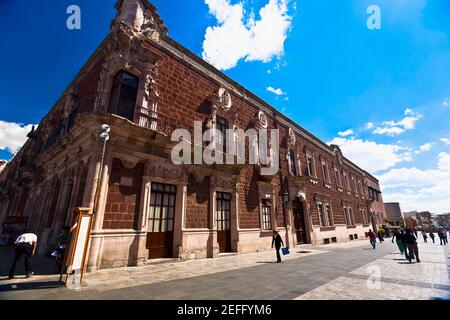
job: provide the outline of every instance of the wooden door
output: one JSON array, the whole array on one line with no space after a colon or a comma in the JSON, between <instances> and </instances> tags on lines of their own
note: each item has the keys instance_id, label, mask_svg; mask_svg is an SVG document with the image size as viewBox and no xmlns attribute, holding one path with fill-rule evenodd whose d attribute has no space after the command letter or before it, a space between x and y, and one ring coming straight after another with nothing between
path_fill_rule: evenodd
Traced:
<instances>
[{"instance_id":1,"label":"wooden door","mask_svg":"<svg viewBox=\"0 0 450 320\"><path fill-rule=\"evenodd\" d=\"M231 252L231 194L221 192L217 192L216 199L216 213L217 235L217 239L219 247L219 252L222 253L227 252Z\"/></svg>"},{"instance_id":2,"label":"wooden door","mask_svg":"<svg viewBox=\"0 0 450 320\"><path fill-rule=\"evenodd\" d=\"M303 244L307 243L307 231L305 225L305 220L304 216L303 205L301 201L297 199L296 198L293 202L293 207L294 223L297 239L297 243L299 244Z\"/></svg>"},{"instance_id":3,"label":"wooden door","mask_svg":"<svg viewBox=\"0 0 450 320\"><path fill-rule=\"evenodd\" d=\"M147 244L146 248L149 249L149 259L165 258L169 258L173 257L174 220L175 212L176 186L172 185L156 183L152 183L152 187L151 191L148 224Z\"/></svg>"}]
</instances>

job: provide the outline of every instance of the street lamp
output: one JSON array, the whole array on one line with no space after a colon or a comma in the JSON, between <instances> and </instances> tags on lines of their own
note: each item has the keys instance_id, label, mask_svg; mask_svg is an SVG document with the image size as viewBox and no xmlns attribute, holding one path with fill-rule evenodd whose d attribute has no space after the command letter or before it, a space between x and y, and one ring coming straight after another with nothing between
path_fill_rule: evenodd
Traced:
<instances>
[{"instance_id":1,"label":"street lamp","mask_svg":"<svg viewBox=\"0 0 450 320\"><path fill-rule=\"evenodd\" d=\"M94 200L93 211L93 215L95 214L99 195L99 191L101 182L101 178L103 173L103 168L106 149L106 145L110 138L109 134L111 130L110 126L107 124L103 124L100 128L99 133L99 137L102 142L103 142L103 147L102 151L100 168L98 178L97 177L96 194Z\"/></svg>"},{"instance_id":2,"label":"street lamp","mask_svg":"<svg viewBox=\"0 0 450 320\"><path fill-rule=\"evenodd\" d=\"M284 203L287 203L289 200L289 194L286 190L282 195L282 199Z\"/></svg>"},{"instance_id":3,"label":"street lamp","mask_svg":"<svg viewBox=\"0 0 450 320\"><path fill-rule=\"evenodd\" d=\"M286 225L286 245L289 249L290 245L288 244L290 243L289 238L289 234L290 228L288 216L289 216L288 209L289 194L288 191L286 191L282 194L282 198L284 210Z\"/></svg>"}]
</instances>

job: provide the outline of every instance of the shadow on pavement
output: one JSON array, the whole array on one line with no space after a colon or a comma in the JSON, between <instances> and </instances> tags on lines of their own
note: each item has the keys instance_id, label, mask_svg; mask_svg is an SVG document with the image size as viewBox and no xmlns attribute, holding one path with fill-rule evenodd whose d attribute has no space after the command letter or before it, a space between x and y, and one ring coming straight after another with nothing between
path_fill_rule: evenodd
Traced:
<instances>
[{"instance_id":1,"label":"shadow on pavement","mask_svg":"<svg viewBox=\"0 0 450 320\"><path fill-rule=\"evenodd\" d=\"M18 291L33 290L48 289L52 289L59 288L64 286L64 283L57 281L48 281L46 282L36 282L20 283L14 284L0 285L0 292L11 292Z\"/></svg>"},{"instance_id":2,"label":"shadow on pavement","mask_svg":"<svg viewBox=\"0 0 450 320\"><path fill-rule=\"evenodd\" d=\"M36 255L31 258L32 269L35 275L50 275L59 274L56 271L56 267L52 260L52 259L42 256L38 256ZM0 277L7 277L9 274L10 268L14 259L15 251L14 247L10 246L4 246L0 248ZM17 263L15 273L18 276L25 275L24 258L21 258Z\"/></svg>"}]
</instances>

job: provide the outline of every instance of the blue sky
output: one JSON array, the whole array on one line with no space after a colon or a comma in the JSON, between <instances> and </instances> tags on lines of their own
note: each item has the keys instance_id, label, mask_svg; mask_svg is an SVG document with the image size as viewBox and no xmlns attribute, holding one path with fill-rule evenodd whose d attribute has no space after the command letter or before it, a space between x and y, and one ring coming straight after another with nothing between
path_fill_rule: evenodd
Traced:
<instances>
[{"instance_id":1,"label":"blue sky","mask_svg":"<svg viewBox=\"0 0 450 320\"><path fill-rule=\"evenodd\" d=\"M215 66L325 141L340 144L346 156L380 178L386 201L400 201L403 210L431 210L439 213L450 212L450 47L450 2L446 0L296 0L170 0L153 0L172 37L183 45ZM0 158L9 159L23 142L26 131L43 117L108 32L110 22L115 15L114 0L90 1L84 0L0 1L2 48L0 55L4 77L0 79ZM71 3L81 7L81 30L66 29L66 9ZM369 16L366 11L372 3L381 8L381 30L368 30L366 22Z\"/></svg>"}]
</instances>

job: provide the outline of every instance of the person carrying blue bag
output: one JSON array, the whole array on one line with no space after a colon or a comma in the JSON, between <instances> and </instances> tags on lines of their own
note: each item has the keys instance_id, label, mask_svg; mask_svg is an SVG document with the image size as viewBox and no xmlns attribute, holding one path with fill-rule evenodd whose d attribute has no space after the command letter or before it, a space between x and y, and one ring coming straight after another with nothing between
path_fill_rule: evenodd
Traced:
<instances>
[{"instance_id":1,"label":"person carrying blue bag","mask_svg":"<svg viewBox=\"0 0 450 320\"><path fill-rule=\"evenodd\" d=\"M273 230L273 235L272 248L275 246L277 257L277 263L281 263L282 262L280 252L282 245L284 246L283 240L278 232L279 231Z\"/></svg>"}]
</instances>

